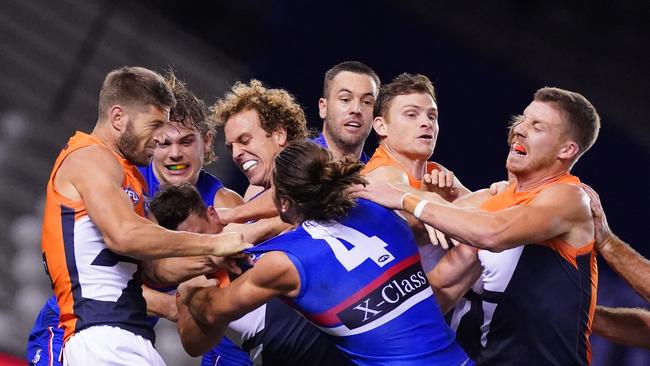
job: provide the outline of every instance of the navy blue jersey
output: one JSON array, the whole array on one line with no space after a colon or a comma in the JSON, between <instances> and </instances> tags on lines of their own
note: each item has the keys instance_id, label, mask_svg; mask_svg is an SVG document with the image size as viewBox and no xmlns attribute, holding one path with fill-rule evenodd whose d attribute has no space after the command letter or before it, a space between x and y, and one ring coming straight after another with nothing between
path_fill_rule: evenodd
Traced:
<instances>
[{"instance_id":1,"label":"navy blue jersey","mask_svg":"<svg viewBox=\"0 0 650 366\"><path fill-rule=\"evenodd\" d=\"M455 341L453 331L447 326L439 309L420 263L420 259L413 235L406 222L390 210L366 200L358 200L357 204L341 222L305 222L295 230L277 237L248 250L251 254L258 255L273 251L284 252L295 266L300 276L300 292L295 299L285 299L322 331L328 334L341 350L354 362L361 365L407 364L412 365L464 365L472 363Z\"/></svg>"}]
</instances>

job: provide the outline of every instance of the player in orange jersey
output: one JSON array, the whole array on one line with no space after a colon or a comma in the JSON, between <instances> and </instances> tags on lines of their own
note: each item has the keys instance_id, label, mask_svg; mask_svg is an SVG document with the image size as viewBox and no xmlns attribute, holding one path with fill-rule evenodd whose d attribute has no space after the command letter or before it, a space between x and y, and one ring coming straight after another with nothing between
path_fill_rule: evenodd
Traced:
<instances>
[{"instance_id":1,"label":"player in orange jersey","mask_svg":"<svg viewBox=\"0 0 650 366\"><path fill-rule=\"evenodd\" d=\"M468 272L476 277L482 272L482 301L484 314L480 337L481 348L476 360L478 364L585 365L591 363L589 338L595 306L597 278L594 244L594 225L591 215L588 198L577 177L570 174L571 169L580 156L592 146L598 135L600 120L595 108L580 94L556 88L542 88L536 92L533 101L515 121L512 127L511 147L506 164L508 171L516 178L505 191L484 201L480 210L458 208L433 194L424 199L382 183L370 184L359 195L396 209L403 209L445 233L480 250L462 246L446 255L430 276L438 293L453 299L462 295L474 281L467 280Z\"/></svg>"},{"instance_id":2,"label":"player in orange jersey","mask_svg":"<svg viewBox=\"0 0 650 366\"><path fill-rule=\"evenodd\" d=\"M60 322L65 331L63 361L65 365L100 364L147 365L164 363L153 347L154 333L146 318L146 308L141 289L141 263L158 258L203 255L213 255L216 263L221 257L236 253L249 246L239 234L204 235L167 230L144 219L146 192L143 179L135 166L150 163L156 144L155 138L168 121L170 108L175 105L175 98L160 74L140 67L124 67L108 73L100 91L98 120L91 134L77 132L70 140L57 159L48 182L42 236L42 248L47 271L50 276L61 313Z\"/></svg>"}]
</instances>

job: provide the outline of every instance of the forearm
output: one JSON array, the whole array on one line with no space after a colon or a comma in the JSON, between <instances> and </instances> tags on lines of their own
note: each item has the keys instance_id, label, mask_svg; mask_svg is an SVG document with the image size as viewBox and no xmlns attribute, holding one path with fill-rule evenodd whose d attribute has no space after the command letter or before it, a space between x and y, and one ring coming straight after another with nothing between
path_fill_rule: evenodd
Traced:
<instances>
[{"instance_id":1,"label":"forearm","mask_svg":"<svg viewBox=\"0 0 650 366\"><path fill-rule=\"evenodd\" d=\"M263 219L253 223L247 224L229 224L224 228L224 232L238 232L242 234L244 238L244 241L249 242L254 244L259 243L267 239L278 235L290 227L290 225L282 221L279 216L271 218Z\"/></svg>"},{"instance_id":2,"label":"forearm","mask_svg":"<svg viewBox=\"0 0 650 366\"><path fill-rule=\"evenodd\" d=\"M178 317L176 306L175 296L155 290L143 285L142 288L143 293L147 306L147 316L163 317L171 321L177 321Z\"/></svg>"},{"instance_id":3,"label":"forearm","mask_svg":"<svg viewBox=\"0 0 650 366\"><path fill-rule=\"evenodd\" d=\"M179 312L178 329L179 335L183 346L185 350L190 356L195 357L202 355L214 347L221 338L224 333L219 333L219 330L204 326L201 326L192 316L187 306L181 304L177 307Z\"/></svg>"},{"instance_id":4,"label":"forearm","mask_svg":"<svg viewBox=\"0 0 650 366\"><path fill-rule=\"evenodd\" d=\"M449 311L480 277L482 269L478 261L476 249L462 244L450 250L427 275L428 280L431 285L441 310L443 314Z\"/></svg>"},{"instance_id":5,"label":"forearm","mask_svg":"<svg viewBox=\"0 0 650 366\"><path fill-rule=\"evenodd\" d=\"M409 213L414 214L420 203L419 220L432 226L459 241L481 249L496 250L501 249L500 245L506 245L510 243L500 238L499 234L505 231L507 227L507 223L490 213L477 210L456 207L452 205L435 200L429 199L427 203L423 206L421 199L412 195L407 195L403 201L403 208Z\"/></svg>"},{"instance_id":6,"label":"forearm","mask_svg":"<svg viewBox=\"0 0 650 366\"><path fill-rule=\"evenodd\" d=\"M119 254L138 259L151 259L169 257L196 256L212 254L215 250L211 235L199 234L168 230L144 219L140 218L136 220L121 223L105 231L106 243L111 250Z\"/></svg>"},{"instance_id":7,"label":"forearm","mask_svg":"<svg viewBox=\"0 0 650 366\"><path fill-rule=\"evenodd\" d=\"M603 257L607 261L608 265L618 273L638 294L648 302L650 302L650 261L642 256L627 244L615 235L612 235L611 238L601 245L598 251Z\"/></svg>"},{"instance_id":8,"label":"forearm","mask_svg":"<svg viewBox=\"0 0 650 366\"><path fill-rule=\"evenodd\" d=\"M226 212L223 218L227 223L244 223L261 219L274 217L278 215L278 211L274 204L271 191L267 190L262 193L257 197L241 205L234 207Z\"/></svg>"},{"instance_id":9,"label":"forearm","mask_svg":"<svg viewBox=\"0 0 650 366\"><path fill-rule=\"evenodd\" d=\"M214 260L207 256L195 256L191 257L177 257L157 259L146 262L145 270L150 280L158 284L164 285L173 284L178 284L196 276L208 274L214 272L217 267Z\"/></svg>"},{"instance_id":10,"label":"forearm","mask_svg":"<svg viewBox=\"0 0 650 366\"><path fill-rule=\"evenodd\" d=\"M636 308L610 308L597 305L592 328L593 332L613 342L628 346L639 347L650 349L650 313L648 310Z\"/></svg>"}]
</instances>

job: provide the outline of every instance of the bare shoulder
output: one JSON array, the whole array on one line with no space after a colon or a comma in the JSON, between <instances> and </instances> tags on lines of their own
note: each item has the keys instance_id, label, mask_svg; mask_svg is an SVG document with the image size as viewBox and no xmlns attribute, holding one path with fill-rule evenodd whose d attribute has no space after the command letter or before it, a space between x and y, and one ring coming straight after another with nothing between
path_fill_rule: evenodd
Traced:
<instances>
[{"instance_id":1,"label":"bare shoulder","mask_svg":"<svg viewBox=\"0 0 650 366\"><path fill-rule=\"evenodd\" d=\"M62 163L55 175L54 182L57 191L69 199L79 199L82 191L87 187L97 184L111 184L116 183L120 185L125 173L113 154L104 147L94 145L79 149L71 153Z\"/></svg>"},{"instance_id":2,"label":"bare shoulder","mask_svg":"<svg viewBox=\"0 0 650 366\"><path fill-rule=\"evenodd\" d=\"M547 188L543 189L531 204L537 206L543 206L555 208L558 213L563 212L567 214L574 219L592 221L589 197L582 187L574 184L554 184Z\"/></svg>"},{"instance_id":3,"label":"bare shoulder","mask_svg":"<svg viewBox=\"0 0 650 366\"><path fill-rule=\"evenodd\" d=\"M369 182L387 182L395 184L403 184L408 185L409 183L408 177L406 173L399 169L392 166L382 166L371 171L364 176Z\"/></svg>"},{"instance_id":4,"label":"bare shoulder","mask_svg":"<svg viewBox=\"0 0 650 366\"><path fill-rule=\"evenodd\" d=\"M288 297L295 297L299 293L300 285L300 278L297 270L293 263L284 252L277 251L273 251L265 254L256 262L253 268L245 273L254 275L253 281L260 287L277 289L279 292Z\"/></svg>"},{"instance_id":5,"label":"bare shoulder","mask_svg":"<svg viewBox=\"0 0 650 366\"><path fill-rule=\"evenodd\" d=\"M235 191L225 187L223 187L217 191L214 197L213 202L213 206L217 208L231 208L240 205L244 202L242 197Z\"/></svg>"}]
</instances>

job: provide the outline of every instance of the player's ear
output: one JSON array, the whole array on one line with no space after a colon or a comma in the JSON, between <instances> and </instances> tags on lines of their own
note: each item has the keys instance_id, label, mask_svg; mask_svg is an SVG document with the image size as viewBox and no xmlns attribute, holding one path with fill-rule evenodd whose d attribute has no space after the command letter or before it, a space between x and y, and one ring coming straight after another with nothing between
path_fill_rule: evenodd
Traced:
<instances>
[{"instance_id":1,"label":"player's ear","mask_svg":"<svg viewBox=\"0 0 650 366\"><path fill-rule=\"evenodd\" d=\"M569 140L561 147L558 156L560 159L567 160L571 160L575 158L579 152L579 147L577 143L573 141Z\"/></svg>"},{"instance_id":2,"label":"player's ear","mask_svg":"<svg viewBox=\"0 0 650 366\"><path fill-rule=\"evenodd\" d=\"M321 97L319 100L319 105L318 103L319 110L319 114L320 118L324 120L326 118L327 112L327 99Z\"/></svg>"},{"instance_id":3,"label":"player's ear","mask_svg":"<svg viewBox=\"0 0 650 366\"><path fill-rule=\"evenodd\" d=\"M385 118L381 116L379 116L374 118L373 123L373 128L379 137L386 137L387 135L387 127Z\"/></svg>"},{"instance_id":4,"label":"player's ear","mask_svg":"<svg viewBox=\"0 0 650 366\"><path fill-rule=\"evenodd\" d=\"M107 122L111 125L113 129L120 132L124 130L127 126L129 122L129 116L124 106L120 105L114 105L107 111Z\"/></svg>"},{"instance_id":5,"label":"player's ear","mask_svg":"<svg viewBox=\"0 0 650 366\"><path fill-rule=\"evenodd\" d=\"M271 134L277 144L280 146L285 146L287 142L287 131L283 128L281 128Z\"/></svg>"}]
</instances>

